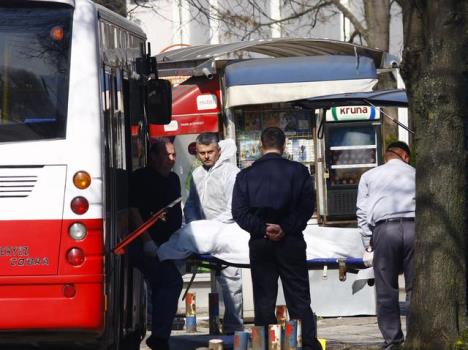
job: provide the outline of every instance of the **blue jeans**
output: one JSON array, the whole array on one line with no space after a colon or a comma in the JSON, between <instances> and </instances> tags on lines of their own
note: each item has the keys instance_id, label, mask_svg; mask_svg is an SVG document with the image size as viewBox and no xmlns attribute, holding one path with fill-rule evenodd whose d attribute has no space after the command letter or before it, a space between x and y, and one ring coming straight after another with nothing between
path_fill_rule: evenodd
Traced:
<instances>
[{"instance_id":1,"label":"blue jeans","mask_svg":"<svg viewBox=\"0 0 468 350\"><path fill-rule=\"evenodd\" d=\"M152 307L152 336L163 339L169 339L174 318L177 311L178 301L182 289L183 283L182 277L172 261L161 261L156 257L151 257L145 256L140 242L136 242L128 248L132 264L140 270L143 274L152 291L151 295Z\"/></svg>"}]
</instances>

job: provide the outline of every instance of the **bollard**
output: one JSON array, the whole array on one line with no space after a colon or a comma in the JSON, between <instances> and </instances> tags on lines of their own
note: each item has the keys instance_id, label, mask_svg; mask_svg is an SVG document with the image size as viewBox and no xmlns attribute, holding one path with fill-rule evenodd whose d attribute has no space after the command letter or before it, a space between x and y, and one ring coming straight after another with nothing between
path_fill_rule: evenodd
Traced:
<instances>
[{"instance_id":1,"label":"bollard","mask_svg":"<svg viewBox=\"0 0 468 350\"><path fill-rule=\"evenodd\" d=\"M342 283L343 282L346 280L346 274L347 270L346 263L344 258L341 258L337 259L338 265L339 275L339 279Z\"/></svg>"},{"instance_id":2,"label":"bollard","mask_svg":"<svg viewBox=\"0 0 468 350\"><path fill-rule=\"evenodd\" d=\"M276 307L276 315L277 323L284 327L285 324L288 318L288 314L286 305L279 305L277 306Z\"/></svg>"},{"instance_id":3,"label":"bollard","mask_svg":"<svg viewBox=\"0 0 468 350\"><path fill-rule=\"evenodd\" d=\"M223 350L223 341L220 339L213 339L209 340L209 347L208 345L209 350Z\"/></svg>"},{"instance_id":4,"label":"bollard","mask_svg":"<svg viewBox=\"0 0 468 350\"><path fill-rule=\"evenodd\" d=\"M303 346L302 345L302 321L299 319L297 319L296 322L296 332L297 336L296 349L298 350L302 350Z\"/></svg>"},{"instance_id":5,"label":"bollard","mask_svg":"<svg viewBox=\"0 0 468 350\"><path fill-rule=\"evenodd\" d=\"M275 325L269 325L268 328L268 350L281 350L282 340L282 329L281 325L277 324L273 324Z\"/></svg>"},{"instance_id":6,"label":"bollard","mask_svg":"<svg viewBox=\"0 0 468 350\"><path fill-rule=\"evenodd\" d=\"M212 335L219 335L221 334L220 327L219 306L219 297L218 293L209 293L209 334Z\"/></svg>"},{"instance_id":7,"label":"bollard","mask_svg":"<svg viewBox=\"0 0 468 350\"><path fill-rule=\"evenodd\" d=\"M263 326L255 326L251 328L251 344L252 350L265 350L266 346L264 345L266 344L265 327Z\"/></svg>"},{"instance_id":8,"label":"bollard","mask_svg":"<svg viewBox=\"0 0 468 350\"><path fill-rule=\"evenodd\" d=\"M324 265L322 273L322 279L325 280L328 278L327 272L328 270L328 266L326 265Z\"/></svg>"},{"instance_id":9,"label":"bollard","mask_svg":"<svg viewBox=\"0 0 468 350\"><path fill-rule=\"evenodd\" d=\"M196 316L186 316L186 323L185 321L186 327L186 332L191 333L195 332L197 331L197 327Z\"/></svg>"},{"instance_id":10,"label":"bollard","mask_svg":"<svg viewBox=\"0 0 468 350\"><path fill-rule=\"evenodd\" d=\"M233 350L248 350L249 337L249 333L244 331L237 331L234 333L233 346Z\"/></svg>"},{"instance_id":11,"label":"bollard","mask_svg":"<svg viewBox=\"0 0 468 350\"><path fill-rule=\"evenodd\" d=\"M186 300L186 331L189 332L195 332L197 331L196 312L196 297L195 293L188 293L187 292L185 302Z\"/></svg>"},{"instance_id":12,"label":"bollard","mask_svg":"<svg viewBox=\"0 0 468 350\"><path fill-rule=\"evenodd\" d=\"M291 320L286 322L284 335L285 333L284 346L284 350L296 350L297 348L297 320Z\"/></svg>"},{"instance_id":13,"label":"bollard","mask_svg":"<svg viewBox=\"0 0 468 350\"><path fill-rule=\"evenodd\" d=\"M195 316L196 314L196 294L192 292L188 292L186 295L186 300L185 298L186 306L186 316Z\"/></svg>"}]
</instances>

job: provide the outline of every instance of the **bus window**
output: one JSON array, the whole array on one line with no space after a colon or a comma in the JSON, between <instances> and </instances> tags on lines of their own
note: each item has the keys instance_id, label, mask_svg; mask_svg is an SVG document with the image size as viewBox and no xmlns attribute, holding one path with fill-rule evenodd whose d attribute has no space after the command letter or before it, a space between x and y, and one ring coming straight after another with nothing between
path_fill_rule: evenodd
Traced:
<instances>
[{"instance_id":1,"label":"bus window","mask_svg":"<svg viewBox=\"0 0 468 350\"><path fill-rule=\"evenodd\" d=\"M73 9L66 7L36 7L32 12L27 8L17 7L2 7L2 24L0 28L0 91L0 142L64 138L65 134L67 110L69 76L72 17Z\"/></svg>"}]
</instances>

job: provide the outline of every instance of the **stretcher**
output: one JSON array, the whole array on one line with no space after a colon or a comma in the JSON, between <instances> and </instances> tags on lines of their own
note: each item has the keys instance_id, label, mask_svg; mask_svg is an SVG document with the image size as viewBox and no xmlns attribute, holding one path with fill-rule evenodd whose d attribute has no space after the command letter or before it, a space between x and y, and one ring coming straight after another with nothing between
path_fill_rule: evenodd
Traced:
<instances>
[{"instance_id":1,"label":"stretcher","mask_svg":"<svg viewBox=\"0 0 468 350\"><path fill-rule=\"evenodd\" d=\"M315 258L306 260L307 266L309 270L323 270L323 274L322 277L326 278L327 269L337 269L339 272L339 277L340 281L346 281L346 273L357 273L358 270L367 268L364 263L362 258ZM240 263L231 263L207 254L194 254L187 259L187 264L192 272L192 275L182 298L183 301L190 288L200 268L207 268L217 273L226 267L231 266L241 268L250 268L250 264ZM212 292L214 292L214 286L212 286Z\"/></svg>"},{"instance_id":2,"label":"stretcher","mask_svg":"<svg viewBox=\"0 0 468 350\"><path fill-rule=\"evenodd\" d=\"M151 215L151 217L143 223L116 245L112 250L116 255L124 255L126 247L140 236L148 229L152 226L159 220L165 220L165 216L168 210L173 207L181 201L183 197L178 197L178 198L161 209L155 213Z\"/></svg>"},{"instance_id":3,"label":"stretcher","mask_svg":"<svg viewBox=\"0 0 468 350\"><path fill-rule=\"evenodd\" d=\"M192 254L186 261L188 269L193 272L182 297L184 301L201 267L210 270L210 290L209 297L209 327L211 336L220 334L219 315L219 306L212 307L213 300L218 301L216 281L216 275L223 269L230 266L249 269L250 265L246 263L231 263L208 254ZM315 258L306 260L307 266L309 270L322 270L322 278L326 279L328 269L340 271L338 275L341 282L345 282L347 273L357 273L362 269L367 269L362 258L356 258L348 257L346 258Z\"/></svg>"},{"instance_id":4,"label":"stretcher","mask_svg":"<svg viewBox=\"0 0 468 350\"><path fill-rule=\"evenodd\" d=\"M346 258L318 258L310 259L306 260L307 265L310 270L315 269L322 269L326 266L328 268L333 269L337 269L341 266L346 267L350 272L355 271L361 269L367 268L364 263L362 258L356 258L348 257ZM200 264L207 264L206 268L207 267L214 266L230 266L242 268L250 268L250 264L240 263L231 263L215 257L208 254L195 254L187 260L195 262L199 260ZM204 267L203 265L200 267Z\"/></svg>"}]
</instances>

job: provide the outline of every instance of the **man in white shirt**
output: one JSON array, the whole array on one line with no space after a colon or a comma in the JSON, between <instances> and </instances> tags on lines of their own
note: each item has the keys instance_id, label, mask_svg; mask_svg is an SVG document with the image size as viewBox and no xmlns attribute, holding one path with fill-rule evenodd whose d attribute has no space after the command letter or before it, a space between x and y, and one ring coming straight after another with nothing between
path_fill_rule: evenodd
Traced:
<instances>
[{"instance_id":1,"label":"man in white shirt","mask_svg":"<svg viewBox=\"0 0 468 350\"><path fill-rule=\"evenodd\" d=\"M233 188L239 169L229 161L236 155L236 146L233 140L225 140L218 142L218 136L214 133L203 133L198 136L196 142L197 158L203 163L193 171L190 186L190 192L184 207L184 214L186 223L196 220L213 220L228 224L234 222L232 218L231 207ZM240 269L235 267L228 267L220 271L217 281L221 286L225 308L223 323L223 333L232 335L235 331L243 330L242 311L242 282Z\"/></svg>"},{"instance_id":2,"label":"man in white shirt","mask_svg":"<svg viewBox=\"0 0 468 350\"><path fill-rule=\"evenodd\" d=\"M404 340L400 320L398 274L404 273L407 304L409 302L413 284L413 277L414 271L413 264L415 216L415 169L408 164L410 159L410 149L406 143L398 141L390 144L387 149L384 156L386 163L364 173L361 177L359 184L357 202L357 215L358 223L366 250L364 257L365 262L374 267L376 294L377 292L377 316L379 328L384 338L384 349L396 349Z\"/></svg>"}]
</instances>

